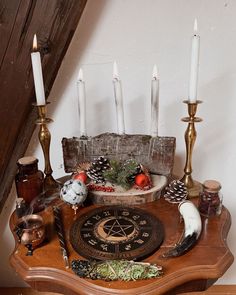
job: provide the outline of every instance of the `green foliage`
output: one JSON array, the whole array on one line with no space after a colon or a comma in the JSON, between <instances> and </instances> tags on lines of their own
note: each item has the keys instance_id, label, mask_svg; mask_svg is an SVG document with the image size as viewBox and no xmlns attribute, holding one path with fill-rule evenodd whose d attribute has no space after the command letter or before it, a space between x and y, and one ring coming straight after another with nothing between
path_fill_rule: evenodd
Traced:
<instances>
[{"instance_id":1,"label":"green foliage","mask_svg":"<svg viewBox=\"0 0 236 295\"><path fill-rule=\"evenodd\" d=\"M115 160L110 160L110 169L106 170L103 174L104 178L112 183L116 183L118 176L120 173L122 169L122 167L121 163Z\"/></svg>"},{"instance_id":2,"label":"green foliage","mask_svg":"<svg viewBox=\"0 0 236 295\"><path fill-rule=\"evenodd\" d=\"M115 160L111 160L110 163L110 169L104 171L103 175L106 180L110 182L121 186L126 189L129 189L134 182L134 178L131 177L136 174L137 169L138 165L137 161L133 159L130 159L124 162L120 162Z\"/></svg>"}]
</instances>

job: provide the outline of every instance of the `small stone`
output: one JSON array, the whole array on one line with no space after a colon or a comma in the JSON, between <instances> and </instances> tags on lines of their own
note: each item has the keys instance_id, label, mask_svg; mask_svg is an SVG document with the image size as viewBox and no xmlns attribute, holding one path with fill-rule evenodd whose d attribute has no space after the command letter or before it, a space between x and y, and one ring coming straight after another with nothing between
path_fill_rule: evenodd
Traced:
<instances>
[{"instance_id":1,"label":"small stone","mask_svg":"<svg viewBox=\"0 0 236 295\"><path fill-rule=\"evenodd\" d=\"M71 205L78 205L82 203L83 203L86 198L87 194L87 188L85 184L82 181L74 179L72 180L68 180L63 186L61 190L60 196L63 201L70 204Z\"/></svg>"}]
</instances>

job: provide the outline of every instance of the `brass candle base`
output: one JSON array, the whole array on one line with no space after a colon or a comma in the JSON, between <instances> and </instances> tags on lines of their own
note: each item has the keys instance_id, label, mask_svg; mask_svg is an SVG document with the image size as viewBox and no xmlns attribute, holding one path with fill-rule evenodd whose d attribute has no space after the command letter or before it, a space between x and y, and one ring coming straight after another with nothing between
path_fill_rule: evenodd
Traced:
<instances>
[{"instance_id":1,"label":"brass candle base","mask_svg":"<svg viewBox=\"0 0 236 295\"><path fill-rule=\"evenodd\" d=\"M188 111L189 117L186 117L182 119L182 121L187 122L188 126L185 132L186 154L186 161L184 171L184 175L181 180L185 185L188 191L188 194L189 198L198 196L202 189L202 185L198 182L193 180L192 175L192 158L193 148L197 135L197 133L195 127L195 123L201 122L202 120L201 118L195 117L197 109L198 104L199 104L203 102L198 100L194 103L190 102L186 100L183 102L188 105Z\"/></svg>"},{"instance_id":2,"label":"brass candle base","mask_svg":"<svg viewBox=\"0 0 236 295\"><path fill-rule=\"evenodd\" d=\"M49 118L46 117L46 105L36 105L38 109L38 113L39 117L36 122L40 127L39 130L38 137L43 151L45 162L45 167L44 171L45 175L44 182L44 186L45 196L48 197L58 197L61 186L61 183L60 183L53 178L52 173L53 171L51 167L50 160L50 152L49 154L50 149L51 135L47 127L47 124L53 122L53 120Z\"/></svg>"}]
</instances>

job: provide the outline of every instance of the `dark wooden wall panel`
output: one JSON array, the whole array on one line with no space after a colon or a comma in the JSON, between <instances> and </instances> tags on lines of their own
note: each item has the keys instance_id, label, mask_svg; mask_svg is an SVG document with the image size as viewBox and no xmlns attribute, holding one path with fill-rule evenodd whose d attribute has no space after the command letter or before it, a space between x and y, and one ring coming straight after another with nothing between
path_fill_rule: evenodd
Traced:
<instances>
[{"instance_id":1,"label":"dark wooden wall panel","mask_svg":"<svg viewBox=\"0 0 236 295\"><path fill-rule=\"evenodd\" d=\"M26 149L35 126L36 113L32 106L32 104L35 100L30 54L32 49L32 42L34 33L36 32L41 53L46 95L47 97L52 86L63 58L79 21L87 0L69 0L65 1L59 0L0 0L0 36L1 40L0 55L0 117L1 119L0 130L0 209L1 209L8 194L15 172L17 159L23 155Z\"/></svg>"},{"instance_id":2,"label":"dark wooden wall panel","mask_svg":"<svg viewBox=\"0 0 236 295\"><path fill-rule=\"evenodd\" d=\"M0 36L1 40L0 53L0 65L1 65L4 58L5 53L8 46L9 38L12 32L12 30L14 26L15 20L18 10L20 4L20 0L16 1L2 0L0 3Z\"/></svg>"}]
</instances>

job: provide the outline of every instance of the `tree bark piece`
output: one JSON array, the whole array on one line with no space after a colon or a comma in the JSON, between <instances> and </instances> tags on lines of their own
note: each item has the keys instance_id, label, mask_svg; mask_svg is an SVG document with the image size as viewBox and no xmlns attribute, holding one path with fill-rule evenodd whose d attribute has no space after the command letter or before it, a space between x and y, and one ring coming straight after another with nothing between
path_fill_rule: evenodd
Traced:
<instances>
[{"instance_id":1,"label":"tree bark piece","mask_svg":"<svg viewBox=\"0 0 236 295\"><path fill-rule=\"evenodd\" d=\"M148 135L120 135L112 133L105 133L94 137L90 137L86 140L74 137L75 138L63 138L62 142L64 162L65 172L69 173L76 171L76 167L80 162L93 161L95 157L104 156L109 159L124 160L131 158L135 158L140 163L147 167L150 172L154 174L158 174L170 176L172 172L174 162L175 146L176 141L174 137L152 137Z\"/></svg>"}]
</instances>

